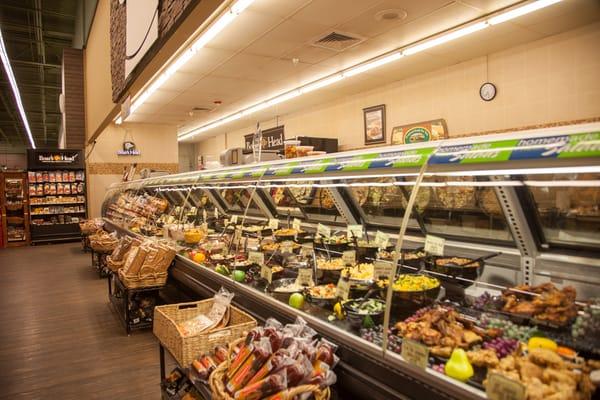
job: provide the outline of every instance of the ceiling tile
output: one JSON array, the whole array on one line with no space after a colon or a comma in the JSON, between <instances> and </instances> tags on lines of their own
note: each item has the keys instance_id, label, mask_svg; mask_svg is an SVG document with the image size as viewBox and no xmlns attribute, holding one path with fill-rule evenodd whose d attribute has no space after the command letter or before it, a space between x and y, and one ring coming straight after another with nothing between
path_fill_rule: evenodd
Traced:
<instances>
[{"instance_id":1,"label":"ceiling tile","mask_svg":"<svg viewBox=\"0 0 600 400\"><path fill-rule=\"evenodd\" d=\"M160 88L170 90L177 91L181 92L186 90L190 87L194 85L201 77L201 75L178 71L167 80Z\"/></svg>"},{"instance_id":2,"label":"ceiling tile","mask_svg":"<svg viewBox=\"0 0 600 400\"><path fill-rule=\"evenodd\" d=\"M294 20L310 23L316 23L329 26L334 26L342 23L355 17L376 4L381 2L381 0L370 0L348 1L341 4L339 0L314 0L306 7L293 16Z\"/></svg>"},{"instance_id":3,"label":"ceiling tile","mask_svg":"<svg viewBox=\"0 0 600 400\"><path fill-rule=\"evenodd\" d=\"M251 4L248 10L257 11L262 13L274 15L282 17L287 17L302 9L304 7L310 4L314 0L287 0L283 1L261 0L257 0Z\"/></svg>"},{"instance_id":4,"label":"ceiling tile","mask_svg":"<svg viewBox=\"0 0 600 400\"><path fill-rule=\"evenodd\" d=\"M211 71L230 58L234 56L235 52L220 49L216 49L209 46L200 49L196 55L180 68L180 72L190 73L197 75L202 75Z\"/></svg>"}]
</instances>

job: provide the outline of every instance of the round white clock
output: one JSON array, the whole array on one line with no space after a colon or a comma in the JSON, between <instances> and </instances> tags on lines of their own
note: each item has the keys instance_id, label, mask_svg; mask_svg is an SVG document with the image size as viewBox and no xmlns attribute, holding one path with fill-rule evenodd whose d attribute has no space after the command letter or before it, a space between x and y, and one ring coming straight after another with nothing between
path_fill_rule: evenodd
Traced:
<instances>
[{"instance_id":1,"label":"round white clock","mask_svg":"<svg viewBox=\"0 0 600 400\"><path fill-rule=\"evenodd\" d=\"M493 83L489 82L485 83L481 85L479 93L481 98L485 101L490 101L494 99L497 93L497 91L496 87Z\"/></svg>"}]
</instances>

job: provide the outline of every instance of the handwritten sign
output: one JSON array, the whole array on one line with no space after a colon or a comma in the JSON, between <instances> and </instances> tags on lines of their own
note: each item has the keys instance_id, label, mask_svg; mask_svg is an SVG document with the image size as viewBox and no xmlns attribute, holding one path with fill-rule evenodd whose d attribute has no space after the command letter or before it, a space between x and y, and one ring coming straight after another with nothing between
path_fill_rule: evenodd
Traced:
<instances>
[{"instance_id":1,"label":"handwritten sign","mask_svg":"<svg viewBox=\"0 0 600 400\"><path fill-rule=\"evenodd\" d=\"M298 270L298 275L296 281L297 285L309 285L307 286L313 285L313 273L312 269L308 268L303 268Z\"/></svg>"},{"instance_id":2,"label":"handwritten sign","mask_svg":"<svg viewBox=\"0 0 600 400\"><path fill-rule=\"evenodd\" d=\"M269 219L268 226L269 229L277 230L279 226L279 220L277 219Z\"/></svg>"},{"instance_id":3,"label":"handwritten sign","mask_svg":"<svg viewBox=\"0 0 600 400\"><path fill-rule=\"evenodd\" d=\"M378 245L379 248L385 248L388 246L389 238L389 234L379 231L377 231L374 241L374 243Z\"/></svg>"},{"instance_id":4,"label":"handwritten sign","mask_svg":"<svg viewBox=\"0 0 600 400\"><path fill-rule=\"evenodd\" d=\"M260 265L264 265L264 253L261 252L251 251L249 252L248 253L248 261L252 262L252 263Z\"/></svg>"},{"instance_id":5,"label":"handwritten sign","mask_svg":"<svg viewBox=\"0 0 600 400\"><path fill-rule=\"evenodd\" d=\"M204 223L202 223L200 227L204 232L208 232L208 225L205 221Z\"/></svg>"},{"instance_id":6,"label":"handwritten sign","mask_svg":"<svg viewBox=\"0 0 600 400\"><path fill-rule=\"evenodd\" d=\"M403 339L402 344L401 352L401 356L408 362L420 368L424 369L428 366L429 352L429 348L422 344L412 340L407 339Z\"/></svg>"},{"instance_id":7,"label":"handwritten sign","mask_svg":"<svg viewBox=\"0 0 600 400\"><path fill-rule=\"evenodd\" d=\"M270 283L272 282L272 271L271 267L264 265L261 266L260 274L261 278L265 279L266 280Z\"/></svg>"},{"instance_id":8,"label":"handwritten sign","mask_svg":"<svg viewBox=\"0 0 600 400\"><path fill-rule=\"evenodd\" d=\"M348 225L347 228L347 237L348 241L352 241L354 238L358 239L363 237L363 229L362 225L358 224L359 225Z\"/></svg>"},{"instance_id":9,"label":"handwritten sign","mask_svg":"<svg viewBox=\"0 0 600 400\"><path fill-rule=\"evenodd\" d=\"M280 248L279 249L281 253L292 253L293 251L293 242L289 241L285 241L280 244Z\"/></svg>"},{"instance_id":10,"label":"handwritten sign","mask_svg":"<svg viewBox=\"0 0 600 400\"><path fill-rule=\"evenodd\" d=\"M425 245L424 250L428 253L433 255L444 256L444 250L445 240L446 239L431 235L426 235Z\"/></svg>"},{"instance_id":11,"label":"handwritten sign","mask_svg":"<svg viewBox=\"0 0 600 400\"><path fill-rule=\"evenodd\" d=\"M301 220L297 218L294 218L292 224L292 228L298 232L301 230Z\"/></svg>"},{"instance_id":12,"label":"handwritten sign","mask_svg":"<svg viewBox=\"0 0 600 400\"><path fill-rule=\"evenodd\" d=\"M486 389L486 393L489 400L524 400L526 391L524 385L519 382L506 377L497 373L489 373Z\"/></svg>"},{"instance_id":13,"label":"handwritten sign","mask_svg":"<svg viewBox=\"0 0 600 400\"><path fill-rule=\"evenodd\" d=\"M237 224L238 220L238 215L232 215L229 222L232 224Z\"/></svg>"},{"instance_id":14,"label":"handwritten sign","mask_svg":"<svg viewBox=\"0 0 600 400\"><path fill-rule=\"evenodd\" d=\"M377 280L378 279L382 277L389 278L391 277L394 271L393 270L393 264L392 262L380 261L375 261L373 265L374 269L374 271L373 278Z\"/></svg>"},{"instance_id":15,"label":"handwritten sign","mask_svg":"<svg viewBox=\"0 0 600 400\"><path fill-rule=\"evenodd\" d=\"M345 265L351 265L355 264L356 260L356 251L354 250L347 250L349 251L344 251L342 254L342 260Z\"/></svg>"},{"instance_id":16,"label":"handwritten sign","mask_svg":"<svg viewBox=\"0 0 600 400\"><path fill-rule=\"evenodd\" d=\"M255 238L249 238L247 239L247 243L246 245L248 249L257 249L259 246L259 239Z\"/></svg>"},{"instance_id":17,"label":"handwritten sign","mask_svg":"<svg viewBox=\"0 0 600 400\"><path fill-rule=\"evenodd\" d=\"M317 226L317 234L318 234L324 237L329 238L331 235L331 229L328 227L320 223Z\"/></svg>"},{"instance_id":18,"label":"handwritten sign","mask_svg":"<svg viewBox=\"0 0 600 400\"><path fill-rule=\"evenodd\" d=\"M336 290L336 295L337 297L342 299L343 300L347 300L349 296L350 288L350 283L348 279L343 277L339 279Z\"/></svg>"}]
</instances>

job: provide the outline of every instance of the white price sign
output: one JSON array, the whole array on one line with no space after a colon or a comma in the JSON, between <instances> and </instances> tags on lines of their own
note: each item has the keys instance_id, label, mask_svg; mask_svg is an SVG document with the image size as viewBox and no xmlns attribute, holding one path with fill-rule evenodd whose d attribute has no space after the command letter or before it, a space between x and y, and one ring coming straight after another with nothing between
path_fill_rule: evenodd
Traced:
<instances>
[{"instance_id":1,"label":"white price sign","mask_svg":"<svg viewBox=\"0 0 600 400\"><path fill-rule=\"evenodd\" d=\"M264 265L264 253L261 252L251 251L249 252L248 253L248 261L252 262L252 263L260 265Z\"/></svg>"},{"instance_id":2,"label":"white price sign","mask_svg":"<svg viewBox=\"0 0 600 400\"><path fill-rule=\"evenodd\" d=\"M203 209L202 212L203 221L206 221L207 219L207 213L206 209Z\"/></svg>"},{"instance_id":3,"label":"white price sign","mask_svg":"<svg viewBox=\"0 0 600 400\"><path fill-rule=\"evenodd\" d=\"M488 382L486 386L486 393L489 400L523 400L526 396L526 390L523 384L498 373L490 373L488 377Z\"/></svg>"},{"instance_id":4,"label":"white price sign","mask_svg":"<svg viewBox=\"0 0 600 400\"><path fill-rule=\"evenodd\" d=\"M362 225L358 224L359 225L348 225L347 228L347 237L348 241L353 241L354 238L358 239L363 237L363 229Z\"/></svg>"},{"instance_id":5,"label":"white price sign","mask_svg":"<svg viewBox=\"0 0 600 400\"><path fill-rule=\"evenodd\" d=\"M378 246L380 248L385 248L388 246L389 238L389 234L379 231L377 231L374 241Z\"/></svg>"},{"instance_id":6,"label":"white price sign","mask_svg":"<svg viewBox=\"0 0 600 400\"><path fill-rule=\"evenodd\" d=\"M238 220L238 215L232 215L229 222L232 224L237 224Z\"/></svg>"},{"instance_id":7,"label":"white price sign","mask_svg":"<svg viewBox=\"0 0 600 400\"><path fill-rule=\"evenodd\" d=\"M351 265L355 264L356 260L356 251L354 250L347 250L349 251L344 251L342 254L342 260L345 265Z\"/></svg>"},{"instance_id":8,"label":"white price sign","mask_svg":"<svg viewBox=\"0 0 600 400\"><path fill-rule=\"evenodd\" d=\"M318 234L324 237L329 238L331 235L331 229L328 227L320 223L319 223L317 227L317 234Z\"/></svg>"},{"instance_id":9,"label":"white price sign","mask_svg":"<svg viewBox=\"0 0 600 400\"><path fill-rule=\"evenodd\" d=\"M306 244L302 244L302 246L300 250L300 256L307 257L311 256L313 252L313 243L304 243Z\"/></svg>"},{"instance_id":10,"label":"white price sign","mask_svg":"<svg viewBox=\"0 0 600 400\"><path fill-rule=\"evenodd\" d=\"M272 281L272 271L271 267L264 265L262 265L261 268L260 274L261 278L266 279L270 284Z\"/></svg>"},{"instance_id":11,"label":"white price sign","mask_svg":"<svg viewBox=\"0 0 600 400\"><path fill-rule=\"evenodd\" d=\"M293 251L293 242L287 241L280 243L280 247L279 249L281 253L292 253Z\"/></svg>"},{"instance_id":12,"label":"white price sign","mask_svg":"<svg viewBox=\"0 0 600 400\"><path fill-rule=\"evenodd\" d=\"M376 280L382 277L389 278L391 277L394 271L393 270L393 263L391 262L379 261L375 261L373 265L374 269L373 278Z\"/></svg>"},{"instance_id":13,"label":"white price sign","mask_svg":"<svg viewBox=\"0 0 600 400\"><path fill-rule=\"evenodd\" d=\"M275 230L277 230L279 226L279 220L277 219L269 219L268 228Z\"/></svg>"},{"instance_id":14,"label":"white price sign","mask_svg":"<svg viewBox=\"0 0 600 400\"><path fill-rule=\"evenodd\" d=\"M342 299L343 300L347 300L349 296L350 288L350 283L348 279L344 278L340 278L337 285L336 292L336 296Z\"/></svg>"},{"instance_id":15,"label":"white price sign","mask_svg":"<svg viewBox=\"0 0 600 400\"><path fill-rule=\"evenodd\" d=\"M296 281L297 285L303 285L312 286L313 284L313 273L312 269L308 268L303 268L298 270L298 275Z\"/></svg>"},{"instance_id":16,"label":"white price sign","mask_svg":"<svg viewBox=\"0 0 600 400\"><path fill-rule=\"evenodd\" d=\"M218 219L219 215L218 209L216 207L214 210L214 218L217 219Z\"/></svg>"},{"instance_id":17,"label":"white price sign","mask_svg":"<svg viewBox=\"0 0 600 400\"><path fill-rule=\"evenodd\" d=\"M205 231L206 233L208 230L208 224L205 222L201 224L201 230Z\"/></svg>"},{"instance_id":18,"label":"white price sign","mask_svg":"<svg viewBox=\"0 0 600 400\"><path fill-rule=\"evenodd\" d=\"M259 246L259 240L256 238L248 238L246 246L250 249L257 249Z\"/></svg>"},{"instance_id":19,"label":"white price sign","mask_svg":"<svg viewBox=\"0 0 600 400\"><path fill-rule=\"evenodd\" d=\"M429 356L429 349L427 346L412 340L407 339L403 339L401 351L401 355L406 361L423 369L427 368Z\"/></svg>"},{"instance_id":20,"label":"white price sign","mask_svg":"<svg viewBox=\"0 0 600 400\"><path fill-rule=\"evenodd\" d=\"M299 218L294 218L292 224L292 228L298 232L301 230L301 220L297 219Z\"/></svg>"},{"instance_id":21,"label":"white price sign","mask_svg":"<svg viewBox=\"0 0 600 400\"><path fill-rule=\"evenodd\" d=\"M444 256L444 250L445 240L446 239L431 235L426 235L425 244L424 250L428 253L433 255Z\"/></svg>"},{"instance_id":22,"label":"white price sign","mask_svg":"<svg viewBox=\"0 0 600 400\"><path fill-rule=\"evenodd\" d=\"M241 228L236 228L235 231L233 242L234 244L238 244L240 241L242 237L242 232Z\"/></svg>"}]
</instances>

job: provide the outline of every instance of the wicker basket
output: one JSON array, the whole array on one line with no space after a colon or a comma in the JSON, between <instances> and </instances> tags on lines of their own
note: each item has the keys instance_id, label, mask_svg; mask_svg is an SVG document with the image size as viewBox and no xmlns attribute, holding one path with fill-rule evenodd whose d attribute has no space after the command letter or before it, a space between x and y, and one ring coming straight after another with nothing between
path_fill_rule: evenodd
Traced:
<instances>
[{"instance_id":1,"label":"wicker basket","mask_svg":"<svg viewBox=\"0 0 600 400\"><path fill-rule=\"evenodd\" d=\"M106 259L107 262L106 263L107 267L113 272L117 272L122 268L124 264L124 260L119 261L115 261L111 259L113 258L109 255Z\"/></svg>"},{"instance_id":2,"label":"wicker basket","mask_svg":"<svg viewBox=\"0 0 600 400\"><path fill-rule=\"evenodd\" d=\"M167 280L168 274L167 272L141 272L135 275L125 274L122 269L118 269L118 274L121 281L123 285L129 289L135 289L151 287L164 286Z\"/></svg>"},{"instance_id":3,"label":"wicker basket","mask_svg":"<svg viewBox=\"0 0 600 400\"><path fill-rule=\"evenodd\" d=\"M208 332L189 337L183 337L178 325L200 314L208 314L212 307L214 299L208 299L202 301L159 306L155 308L153 330L154 334L165 347L169 350L180 366L185 367L189 366L195 358L202 354L213 350L217 345L225 345L243 336L257 325L256 320L248 314L233 306L229 306L231 314L228 326Z\"/></svg>"},{"instance_id":4,"label":"wicker basket","mask_svg":"<svg viewBox=\"0 0 600 400\"><path fill-rule=\"evenodd\" d=\"M10 204L6 204L5 206L7 210L12 211L17 211L22 209L23 207L23 203L12 203Z\"/></svg>"},{"instance_id":5,"label":"wicker basket","mask_svg":"<svg viewBox=\"0 0 600 400\"><path fill-rule=\"evenodd\" d=\"M111 243L107 243L99 242L91 240L90 242L90 246L94 252L103 253L112 253L117 244L117 242Z\"/></svg>"},{"instance_id":6,"label":"wicker basket","mask_svg":"<svg viewBox=\"0 0 600 400\"><path fill-rule=\"evenodd\" d=\"M236 344L240 343L244 340L243 338L234 341L229 344L229 354L226 360L217 367L211 374L208 381L211 390L212 400L236 400L225 390L225 376L232 358L232 351ZM331 393L329 387L322 389L317 385L301 385L287 389L284 393L282 400L293 400L297 396L304 393L312 393L314 400L328 400Z\"/></svg>"}]
</instances>

